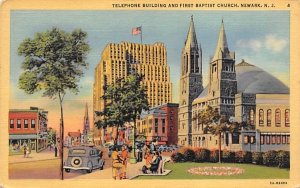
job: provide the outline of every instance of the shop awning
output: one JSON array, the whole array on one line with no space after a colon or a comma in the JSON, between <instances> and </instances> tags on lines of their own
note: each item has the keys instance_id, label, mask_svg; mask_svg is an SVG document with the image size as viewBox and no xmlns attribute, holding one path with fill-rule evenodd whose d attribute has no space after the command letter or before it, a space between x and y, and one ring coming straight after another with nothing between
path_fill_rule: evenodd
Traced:
<instances>
[{"instance_id":1,"label":"shop awning","mask_svg":"<svg viewBox=\"0 0 300 188\"><path fill-rule=\"evenodd\" d=\"M9 137L9 139L13 140L14 139L37 139L37 135L35 134L28 134L18 135L14 135L10 134Z\"/></svg>"}]
</instances>

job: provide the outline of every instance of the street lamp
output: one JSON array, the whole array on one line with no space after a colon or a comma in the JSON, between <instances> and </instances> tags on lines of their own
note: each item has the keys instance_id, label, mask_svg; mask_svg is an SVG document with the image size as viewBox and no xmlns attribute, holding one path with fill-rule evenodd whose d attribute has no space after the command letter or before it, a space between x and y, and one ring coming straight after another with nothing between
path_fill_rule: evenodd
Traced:
<instances>
[{"instance_id":1,"label":"street lamp","mask_svg":"<svg viewBox=\"0 0 300 188\"><path fill-rule=\"evenodd\" d=\"M132 134L132 138L133 136L132 141L132 150L130 158L130 163L134 164L138 162L137 161L135 155L135 124L133 127Z\"/></svg>"}]
</instances>

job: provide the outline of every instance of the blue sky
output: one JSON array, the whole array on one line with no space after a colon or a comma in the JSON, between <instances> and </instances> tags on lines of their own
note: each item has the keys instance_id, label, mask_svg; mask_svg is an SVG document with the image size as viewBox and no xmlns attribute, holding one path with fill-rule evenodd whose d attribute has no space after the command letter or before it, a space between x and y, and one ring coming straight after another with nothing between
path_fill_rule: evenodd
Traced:
<instances>
[{"instance_id":1,"label":"blue sky","mask_svg":"<svg viewBox=\"0 0 300 188\"><path fill-rule=\"evenodd\" d=\"M19 44L27 37L33 37L35 32L42 32L50 29L53 27L58 27L66 31L71 31L77 28L80 28L88 33L88 40L91 50L88 56L89 67L85 72L85 74L80 83L80 93L77 95L70 94L66 96L65 103L66 130L73 130L82 129L85 103L88 102L90 111L89 114L92 114L92 86L94 79L94 69L99 62L102 51L107 43L111 42L118 43L122 41L136 42L140 42L140 36L131 36L131 28L142 25L143 43L152 44L159 41L165 43L167 50L167 61L170 67L170 74L173 85L173 102L178 102L179 78L181 53L187 33L191 15L193 15L198 42L201 44L203 55L203 77L205 85L208 77L207 73L209 57L214 54L222 18L223 18L228 41L229 49L236 52L236 65L242 59L263 69L274 75L287 85L289 86L289 24L289 11L283 11L164 11L66 11L20 11L16 10L11 12L11 89L10 108L27 108L30 106L39 106L45 109L49 110L49 126L58 127L59 118L57 118L59 109L58 102L42 97L40 93L32 95L27 95L17 87L18 78L21 73L21 63L24 58L17 55L17 49Z\"/></svg>"}]
</instances>

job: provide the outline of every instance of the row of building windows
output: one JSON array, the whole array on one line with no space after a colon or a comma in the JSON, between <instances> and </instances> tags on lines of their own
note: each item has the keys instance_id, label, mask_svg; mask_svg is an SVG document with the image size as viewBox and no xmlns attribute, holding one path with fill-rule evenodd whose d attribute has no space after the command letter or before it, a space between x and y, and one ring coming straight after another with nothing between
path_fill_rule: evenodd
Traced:
<instances>
[{"instance_id":1,"label":"row of building windows","mask_svg":"<svg viewBox=\"0 0 300 188\"><path fill-rule=\"evenodd\" d=\"M29 127L29 123L28 119L24 119L23 122L23 127L24 129L28 129ZM21 129L22 128L21 124L22 126L22 122L21 119L17 119L16 123L17 121L16 127L17 129ZM36 125L35 119L32 119L30 120L31 124L30 122L30 127L31 129L35 129ZM14 119L10 119L10 129L14 129L15 127L15 121Z\"/></svg>"},{"instance_id":2,"label":"row of building windows","mask_svg":"<svg viewBox=\"0 0 300 188\"><path fill-rule=\"evenodd\" d=\"M290 136L288 135L261 135L260 138L260 144L262 145L279 144L290 144ZM250 144L248 143L255 144L256 142L255 136L244 135L244 144Z\"/></svg>"},{"instance_id":3,"label":"row of building windows","mask_svg":"<svg viewBox=\"0 0 300 188\"><path fill-rule=\"evenodd\" d=\"M275 126L281 126L281 111L278 107L275 111ZM290 125L290 111L289 109L285 109L284 112L284 125L287 127L291 126ZM265 115L264 111L263 109L259 109L259 126L264 126L265 124L265 119L264 121ZM272 122L272 111L273 110L269 109L267 111L267 126L271 126ZM254 118L255 114L253 109L251 109L250 112L250 122L253 126L254 124Z\"/></svg>"}]
</instances>

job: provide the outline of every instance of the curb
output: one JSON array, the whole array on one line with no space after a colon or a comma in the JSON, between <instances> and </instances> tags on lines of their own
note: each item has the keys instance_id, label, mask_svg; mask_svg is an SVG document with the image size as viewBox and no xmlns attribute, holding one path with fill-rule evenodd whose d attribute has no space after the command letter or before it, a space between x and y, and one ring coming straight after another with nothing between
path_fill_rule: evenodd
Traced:
<instances>
[{"instance_id":1,"label":"curb","mask_svg":"<svg viewBox=\"0 0 300 188\"><path fill-rule=\"evenodd\" d=\"M162 174L139 174L134 176L128 179L133 180L133 179L138 177L141 176L165 176L169 174L169 173L173 171L171 170L164 170L166 171Z\"/></svg>"}]
</instances>

